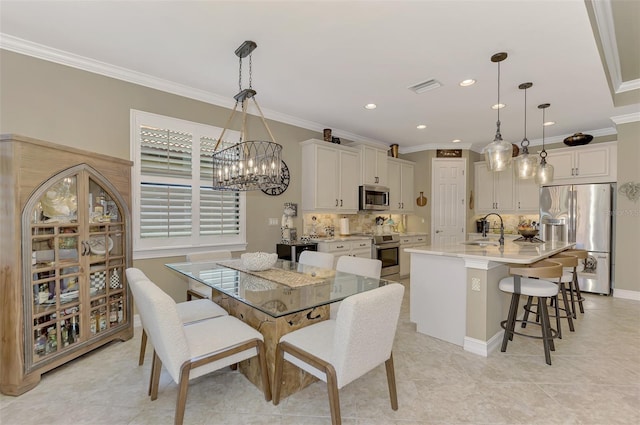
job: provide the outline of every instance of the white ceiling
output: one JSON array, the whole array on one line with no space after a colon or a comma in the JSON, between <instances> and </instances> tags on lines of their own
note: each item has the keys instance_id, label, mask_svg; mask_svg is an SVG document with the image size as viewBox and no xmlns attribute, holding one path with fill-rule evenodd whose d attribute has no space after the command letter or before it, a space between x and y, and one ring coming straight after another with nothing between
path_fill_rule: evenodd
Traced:
<instances>
[{"instance_id":1,"label":"white ceiling","mask_svg":"<svg viewBox=\"0 0 640 425\"><path fill-rule=\"evenodd\" d=\"M251 1L0 1L0 47L228 106L238 90L238 59L233 52L245 40L253 40L259 45L253 54L253 86L258 92L257 99L268 117L314 129L333 128L333 136L388 144L399 143L401 153L436 147L470 147L479 150L494 138L497 112L489 107L497 102L497 65L489 60L495 52L508 52L509 58L501 64L501 101L508 106L500 112L503 138L518 144L523 137L524 95L517 85L531 80L533 87L527 91L528 137L535 146L542 138L540 103L552 103L545 116L557 124L546 128L546 142L553 142L579 131L597 136L616 133L611 118L640 112L637 104L615 109L583 0L543 1L483 1ZM444 86L422 94L415 94L406 87L430 78L436 78ZM468 77L479 81L466 89L457 84ZM375 111L365 110L362 105L372 102L379 106ZM427 130L416 130L416 124L427 124ZM461 145L449 143L454 139L462 139Z\"/></svg>"}]
</instances>

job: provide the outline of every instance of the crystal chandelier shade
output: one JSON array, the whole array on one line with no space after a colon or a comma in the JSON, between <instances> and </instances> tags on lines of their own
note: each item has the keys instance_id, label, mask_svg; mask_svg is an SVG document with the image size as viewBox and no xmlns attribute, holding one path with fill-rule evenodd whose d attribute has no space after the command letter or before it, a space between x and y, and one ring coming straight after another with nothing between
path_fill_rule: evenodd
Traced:
<instances>
[{"instance_id":1,"label":"crystal chandelier shade","mask_svg":"<svg viewBox=\"0 0 640 425\"><path fill-rule=\"evenodd\" d=\"M489 143L483 150L483 151L488 168L492 171L501 171L507 168L511 162L513 151L512 144L503 140L500 130L500 108L496 109L498 114L496 133L493 142ZM491 58L491 62L498 63L498 106L500 103L500 63L508 57L507 53L502 52L494 54Z\"/></svg>"},{"instance_id":2,"label":"crystal chandelier shade","mask_svg":"<svg viewBox=\"0 0 640 425\"><path fill-rule=\"evenodd\" d=\"M554 170L553 166L546 161L547 153L545 149L545 129L544 125L545 121L545 110L551 105L547 103L538 106L539 109L542 109L543 113L543 117L542 122L543 126L542 149L540 153L540 164L538 167L535 177L535 182L539 185L546 185L550 184L553 180L554 176Z\"/></svg>"},{"instance_id":3,"label":"crystal chandelier shade","mask_svg":"<svg viewBox=\"0 0 640 425\"><path fill-rule=\"evenodd\" d=\"M521 154L514 159L515 175L520 179L531 179L536 175L537 169L537 156L529 154L528 147L530 143L526 135L527 122L526 105L526 93L528 88L532 87L533 83L527 82L519 85L519 89L524 90L525 101L524 104L524 136L521 142Z\"/></svg>"},{"instance_id":4,"label":"crystal chandelier shade","mask_svg":"<svg viewBox=\"0 0 640 425\"><path fill-rule=\"evenodd\" d=\"M246 191L268 189L281 185L281 158L282 146L276 143L263 114L255 98L256 92L251 85L252 78L251 53L258 45L252 41L246 41L234 52L239 58L239 84L240 92L234 96L236 102L228 121L217 142L212 156L213 166L213 190ZM253 101L260 115L263 124L272 141L245 141L246 133L247 109L249 100ZM218 150L225 133L235 114L240 103L242 107L242 126L240 134L240 142L227 148ZM249 55L249 88L242 90L242 60Z\"/></svg>"}]
</instances>

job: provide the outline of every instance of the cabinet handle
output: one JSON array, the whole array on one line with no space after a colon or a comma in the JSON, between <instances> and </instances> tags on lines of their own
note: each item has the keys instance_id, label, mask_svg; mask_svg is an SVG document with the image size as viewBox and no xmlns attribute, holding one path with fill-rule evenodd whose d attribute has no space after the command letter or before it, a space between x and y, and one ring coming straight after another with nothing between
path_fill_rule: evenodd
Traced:
<instances>
[{"instance_id":1,"label":"cabinet handle","mask_svg":"<svg viewBox=\"0 0 640 425\"><path fill-rule=\"evenodd\" d=\"M379 183L379 177L376 176L375 179L375 183Z\"/></svg>"},{"instance_id":2,"label":"cabinet handle","mask_svg":"<svg viewBox=\"0 0 640 425\"><path fill-rule=\"evenodd\" d=\"M339 203L339 201L340 200L336 199L336 205L334 206L338 207Z\"/></svg>"},{"instance_id":3,"label":"cabinet handle","mask_svg":"<svg viewBox=\"0 0 640 425\"><path fill-rule=\"evenodd\" d=\"M520 200L518 203L518 209L522 208L521 207L520 204Z\"/></svg>"},{"instance_id":4,"label":"cabinet handle","mask_svg":"<svg viewBox=\"0 0 640 425\"><path fill-rule=\"evenodd\" d=\"M575 171L575 175L578 176L579 174L579 170L576 166Z\"/></svg>"},{"instance_id":5,"label":"cabinet handle","mask_svg":"<svg viewBox=\"0 0 640 425\"><path fill-rule=\"evenodd\" d=\"M341 198L340 203L340 207L344 206L343 205L343 201Z\"/></svg>"},{"instance_id":6,"label":"cabinet handle","mask_svg":"<svg viewBox=\"0 0 640 425\"><path fill-rule=\"evenodd\" d=\"M83 249L82 247L82 251L81 256L85 256L89 254L90 250L90 247L88 242L87 241L83 241L81 242Z\"/></svg>"},{"instance_id":7,"label":"cabinet handle","mask_svg":"<svg viewBox=\"0 0 640 425\"><path fill-rule=\"evenodd\" d=\"M404 209L404 204L402 201L401 206L401 208Z\"/></svg>"},{"instance_id":8,"label":"cabinet handle","mask_svg":"<svg viewBox=\"0 0 640 425\"><path fill-rule=\"evenodd\" d=\"M335 248L339 249L344 248L344 246L338 246Z\"/></svg>"}]
</instances>

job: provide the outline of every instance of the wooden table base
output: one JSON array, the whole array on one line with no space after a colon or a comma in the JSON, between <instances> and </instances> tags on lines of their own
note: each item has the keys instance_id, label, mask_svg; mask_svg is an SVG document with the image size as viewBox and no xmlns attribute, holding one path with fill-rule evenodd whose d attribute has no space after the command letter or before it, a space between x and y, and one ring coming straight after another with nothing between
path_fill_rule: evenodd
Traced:
<instances>
[{"instance_id":1,"label":"wooden table base","mask_svg":"<svg viewBox=\"0 0 640 425\"><path fill-rule=\"evenodd\" d=\"M277 318L272 317L258 310L214 290L214 301L226 309L229 313L258 330L263 336L266 349L266 359L272 391L274 387L273 380L275 368L275 353L278 341L284 335L300 328L329 319L329 306L327 305L302 311ZM281 398L285 398L318 380L314 376L285 361L283 372L283 381L281 389ZM240 362L240 370L252 383L262 390L262 386L258 362L255 358Z\"/></svg>"}]
</instances>

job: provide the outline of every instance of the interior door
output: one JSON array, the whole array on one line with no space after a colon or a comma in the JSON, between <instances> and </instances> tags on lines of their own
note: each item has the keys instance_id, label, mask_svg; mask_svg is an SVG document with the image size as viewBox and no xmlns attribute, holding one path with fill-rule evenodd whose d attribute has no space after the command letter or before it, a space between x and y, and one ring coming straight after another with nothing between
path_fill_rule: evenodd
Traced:
<instances>
[{"instance_id":1,"label":"interior door","mask_svg":"<svg viewBox=\"0 0 640 425\"><path fill-rule=\"evenodd\" d=\"M466 184L466 159L443 159L433 158L432 163L432 184L431 231L433 244L463 242L465 238L466 216L465 202Z\"/></svg>"}]
</instances>

